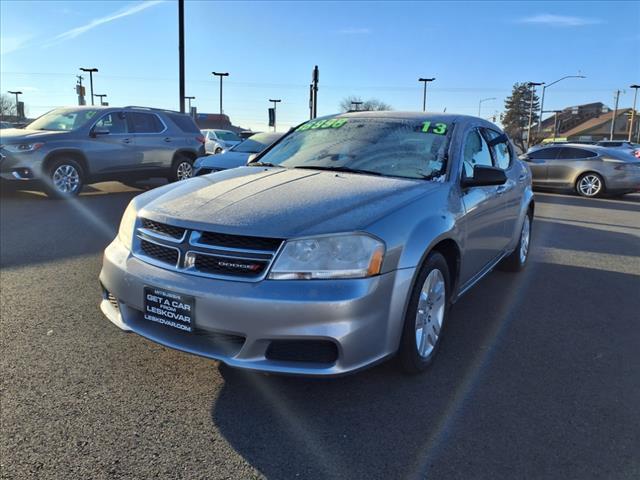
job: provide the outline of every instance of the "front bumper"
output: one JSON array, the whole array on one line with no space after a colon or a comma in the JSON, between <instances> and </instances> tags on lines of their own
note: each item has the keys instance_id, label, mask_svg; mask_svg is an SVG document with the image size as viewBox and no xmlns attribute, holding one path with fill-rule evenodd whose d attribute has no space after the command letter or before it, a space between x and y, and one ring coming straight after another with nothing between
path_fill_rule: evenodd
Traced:
<instances>
[{"instance_id":1,"label":"front bumper","mask_svg":"<svg viewBox=\"0 0 640 480\"><path fill-rule=\"evenodd\" d=\"M41 150L33 152L11 153L4 149L0 149L0 180L20 184L33 184L37 183L43 178L42 161L42 154Z\"/></svg>"},{"instance_id":2,"label":"front bumper","mask_svg":"<svg viewBox=\"0 0 640 480\"><path fill-rule=\"evenodd\" d=\"M403 269L366 279L337 280L265 281L254 283L203 278L167 270L147 264L132 256L127 248L117 239L106 248L100 280L106 292L100 307L110 320L119 327L169 347L221 361L231 366L269 372L308 375L340 375L361 369L394 354L398 347L403 323L404 311L415 269ZM200 333L185 333L143 319L144 286L151 286L195 297L195 326ZM331 341L337 349L337 358L329 363L312 361L274 360L267 356L272 341ZM114 297L107 298L106 291Z\"/></svg>"}]
</instances>

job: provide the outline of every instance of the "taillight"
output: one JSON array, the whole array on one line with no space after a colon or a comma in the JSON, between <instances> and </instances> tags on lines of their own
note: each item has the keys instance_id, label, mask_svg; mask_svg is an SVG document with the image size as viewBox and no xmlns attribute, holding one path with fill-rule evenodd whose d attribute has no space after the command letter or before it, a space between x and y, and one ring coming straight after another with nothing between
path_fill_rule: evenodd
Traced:
<instances>
[{"instance_id":1,"label":"taillight","mask_svg":"<svg viewBox=\"0 0 640 480\"><path fill-rule=\"evenodd\" d=\"M199 142L203 144L205 143L205 137L201 135L197 136L194 138Z\"/></svg>"}]
</instances>

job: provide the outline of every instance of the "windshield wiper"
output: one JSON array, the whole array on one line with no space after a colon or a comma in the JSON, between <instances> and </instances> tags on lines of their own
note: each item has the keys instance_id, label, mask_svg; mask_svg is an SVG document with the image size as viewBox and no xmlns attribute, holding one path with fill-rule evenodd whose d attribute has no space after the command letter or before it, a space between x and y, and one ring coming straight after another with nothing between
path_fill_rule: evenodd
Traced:
<instances>
[{"instance_id":1,"label":"windshield wiper","mask_svg":"<svg viewBox=\"0 0 640 480\"><path fill-rule=\"evenodd\" d=\"M307 169L329 171L333 171L350 173L363 174L382 176L382 173L368 170L358 169L342 166L312 166L298 166L292 167L298 169Z\"/></svg>"},{"instance_id":2,"label":"windshield wiper","mask_svg":"<svg viewBox=\"0 0 640 480\"><path fill-rule=\"evenodd\" d=\"M246 165L249 166L268 167L275 167L279 166L272 163L266 162L252 162Z\"/></svg>"}]
</instances>

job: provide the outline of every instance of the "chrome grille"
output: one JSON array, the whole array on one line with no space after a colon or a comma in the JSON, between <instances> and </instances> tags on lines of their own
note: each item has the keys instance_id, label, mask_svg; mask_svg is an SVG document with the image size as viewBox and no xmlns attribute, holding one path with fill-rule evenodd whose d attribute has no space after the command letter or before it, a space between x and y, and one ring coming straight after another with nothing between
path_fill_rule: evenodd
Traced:
<instances>
[{"instance_id":1,"label":"chrome grille","mask_svg":"<svg viewBox=\"0 0 640 480\"><path fill-rule=\"evenodd\" d=\"M265 277L284 240L275 238L235 235L208 231L192 230L140 218L132 253L142 260L157 266L199 276L244 281L259 281Z\"/></svg>"}]
</instances>

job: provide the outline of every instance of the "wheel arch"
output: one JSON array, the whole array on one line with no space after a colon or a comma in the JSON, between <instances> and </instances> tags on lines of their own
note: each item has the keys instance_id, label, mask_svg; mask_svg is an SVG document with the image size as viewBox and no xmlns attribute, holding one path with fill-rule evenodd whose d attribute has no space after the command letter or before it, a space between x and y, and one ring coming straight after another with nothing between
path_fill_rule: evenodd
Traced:
<instances>
[{"instance_id":1,"label":"wheel arch","mask_svg":"<svg viewBox=\"0 0 640 480\"><path fill-rule=\"evenodd\" d=\"M82 151L74 149L62 149L58 150L55 150L49 153L45 158L43 162L43 170L47 173L53 162L62 158L67 158L76 161L80 166L86 181L91 175L88 162L86 157Z\"/></svg>"}]
</instances>

